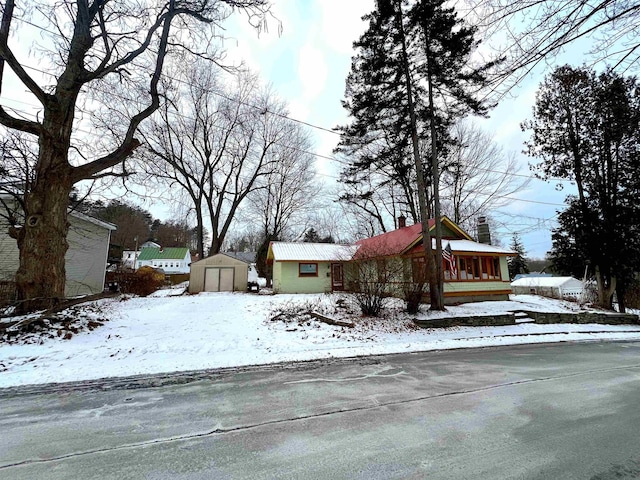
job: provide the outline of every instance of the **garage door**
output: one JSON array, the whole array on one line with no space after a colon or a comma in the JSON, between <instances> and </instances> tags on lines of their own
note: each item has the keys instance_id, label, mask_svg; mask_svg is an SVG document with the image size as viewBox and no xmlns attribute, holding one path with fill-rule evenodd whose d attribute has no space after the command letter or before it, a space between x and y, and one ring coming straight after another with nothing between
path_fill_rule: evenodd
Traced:
<instances>
[{"instance_id":1,"label":"garage door","mask_svg":"<svg viewBox=\"0 0 640 480\"><path fill-rule=\"evenodd\" d=\"M234 267L213 267L205 269L205 280L204 291L214 292L223 291L233 291L234 277Z\"/></svg>"}]
</instances>

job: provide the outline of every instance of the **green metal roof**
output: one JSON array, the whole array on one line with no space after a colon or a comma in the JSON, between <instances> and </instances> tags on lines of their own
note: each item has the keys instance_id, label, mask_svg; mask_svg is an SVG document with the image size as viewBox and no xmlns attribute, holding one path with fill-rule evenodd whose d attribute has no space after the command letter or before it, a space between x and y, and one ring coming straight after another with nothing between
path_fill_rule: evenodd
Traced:
<instances>
[{"instance_id":1,"label":"green metal roof","mask_svg":"<svg viewBox=\"0 0 640 480\"><path fill-rule=\"evenodd\" d=\"M163 249L152 247L144 247L141 251L138 257L138 261L149 260L180 260L184 259L187 254L188 250L187 248L177 248L179 247L163 248Z\"/></svg>"}]
</instances>

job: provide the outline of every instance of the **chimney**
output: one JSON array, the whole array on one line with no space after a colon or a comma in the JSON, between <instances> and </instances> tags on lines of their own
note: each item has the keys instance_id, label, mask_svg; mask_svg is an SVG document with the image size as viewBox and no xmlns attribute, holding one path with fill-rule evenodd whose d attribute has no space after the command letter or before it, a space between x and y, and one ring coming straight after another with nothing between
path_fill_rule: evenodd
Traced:
<instances>
[{"instance_id":1,"label":"chimney","mask_svg":"<svg viewBox=\"0 0 640 480\"><path fill-rule=\"evenodd\" d=\"M491 245L491 236L490 232L489 225L485 216L479 216L478 219L477 230L478 242Z\"/></svg>"},{"instance_id":2,"label":"chimney","mask_svg":"<svg viewBox=\"0 0 640 480\"><path fill-rule=\"evenodd\" d=\"M398 228L402 228L406 227L406 218L404 215L400 215L397 220L398 220Z\"/></svg>"}]
</instances>

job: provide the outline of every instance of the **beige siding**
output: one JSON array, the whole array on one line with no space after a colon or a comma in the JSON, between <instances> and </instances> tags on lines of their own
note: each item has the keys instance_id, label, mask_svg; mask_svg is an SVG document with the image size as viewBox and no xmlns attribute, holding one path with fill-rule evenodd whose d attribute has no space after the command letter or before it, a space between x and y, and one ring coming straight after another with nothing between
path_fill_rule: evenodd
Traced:
<instances>
[{"instance_id":1,"label":"beige siding","mask_svg":"<svg viewBox=\"0 0 640 480\"><path fill-rule=\"evenodd\" d=\"M235 269L234 278L234 283L233 287L234 291L247 291L248 268L248 264L223 254L217 254L191 264L189 284L189 293L198 293L204 291L205 287L205 280L206 270L210 268L231 267Z\"/></svg>"}]
</instances>

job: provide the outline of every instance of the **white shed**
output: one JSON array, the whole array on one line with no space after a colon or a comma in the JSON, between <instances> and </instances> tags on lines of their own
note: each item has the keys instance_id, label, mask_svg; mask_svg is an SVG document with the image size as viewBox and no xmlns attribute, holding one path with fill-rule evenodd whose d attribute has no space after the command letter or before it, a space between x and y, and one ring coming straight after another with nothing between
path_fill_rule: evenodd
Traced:
<instances>
[{"instance_id":1,"label":"white shed","mask_svg":"<svg viewBox=\"0 0 640 480\"><path fill-rule=\"evenodd\" d=\"M511 283L512 292L515 294L533 294L555 298L578 298L583 294L584 288L583 282L573 277L539 277L523 277Z\"/></svg>"}]
</instances>

